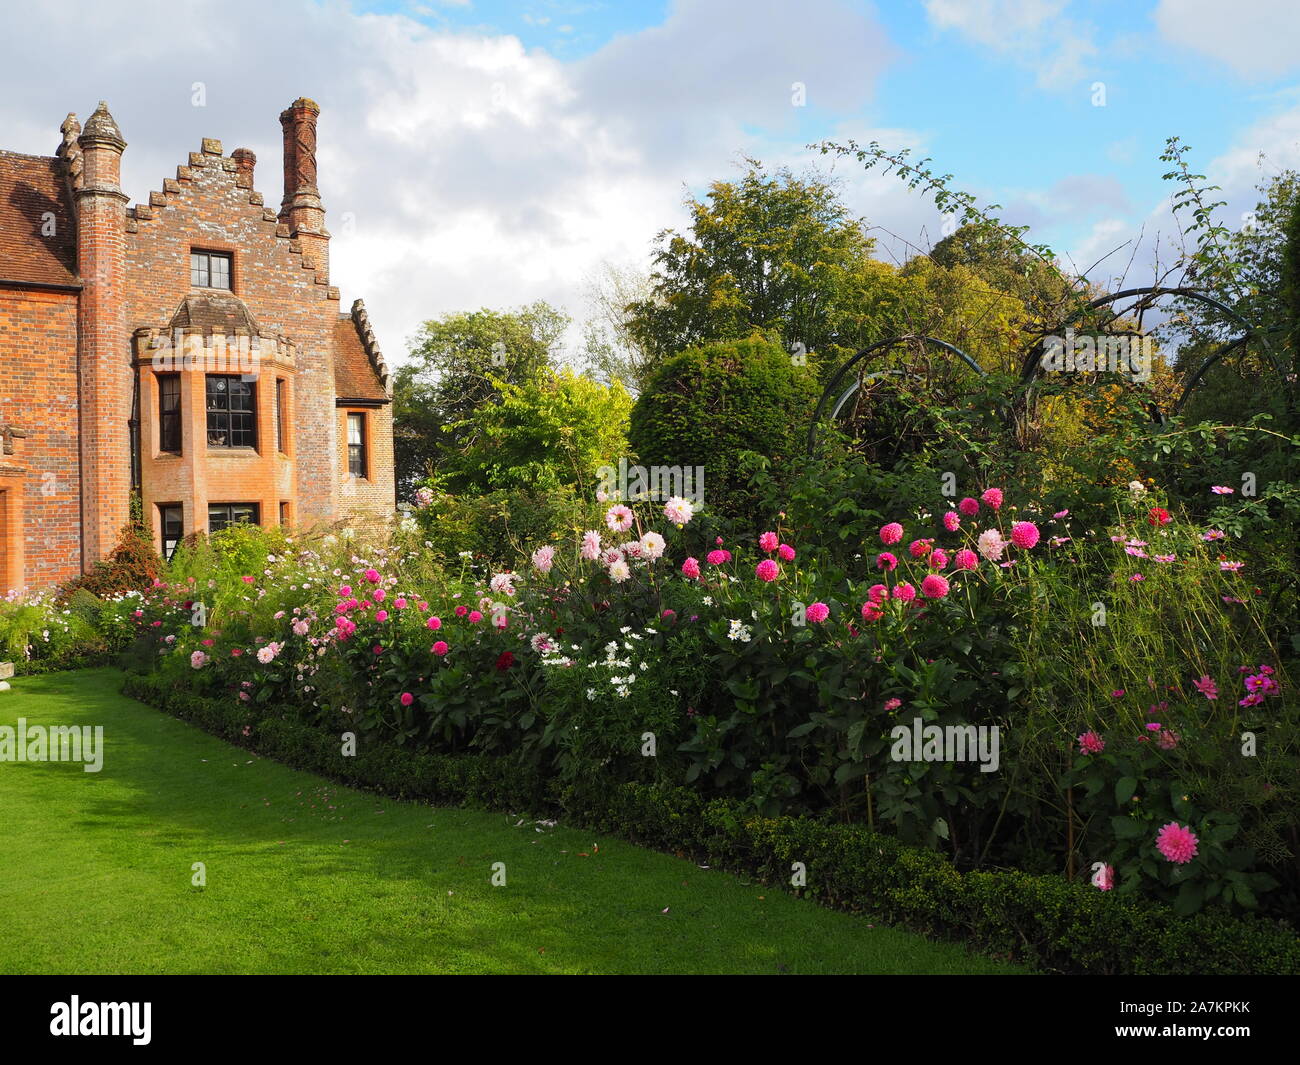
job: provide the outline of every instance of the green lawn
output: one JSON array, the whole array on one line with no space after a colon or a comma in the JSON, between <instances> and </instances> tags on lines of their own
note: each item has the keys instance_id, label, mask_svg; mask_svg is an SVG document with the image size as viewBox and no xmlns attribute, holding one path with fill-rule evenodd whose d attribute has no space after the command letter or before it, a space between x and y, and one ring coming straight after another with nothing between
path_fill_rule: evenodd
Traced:
<instances>
[{"instance_id":1,"label":"green lawn","mask_svg":"<svg viewBox=\"0 0 1300 1065\"><path fill-rule=\"evenodd\" d=\"M1005 973L1019 970L893 930L697 865L575 829L540 827L512 815L387 801L266 761L118 694L119 675L109 669L14 679L12 691L0 692L0 725L103 725L105 756L98 775L70 763L0 763L0 921L0 973L705 973ZM491 885L492 864L505 862L507 885ZM206 863L206 888L191 885L195 862Z\"/></svg>"}]
</instances>

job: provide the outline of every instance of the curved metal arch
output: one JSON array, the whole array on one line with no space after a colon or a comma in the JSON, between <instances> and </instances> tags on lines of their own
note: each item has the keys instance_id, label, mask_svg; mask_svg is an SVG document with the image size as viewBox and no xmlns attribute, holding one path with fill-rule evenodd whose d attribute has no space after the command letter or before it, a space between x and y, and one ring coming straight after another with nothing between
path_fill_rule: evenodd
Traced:
<instances>
[{"instance_id":1,"label":"curved metal arch","mask_svg":"<svg viewBox=\"0 0 1300 1065\"><path fill-rule=\"evenodd\" d=\"M1285 379L1285 373L1263 331L1258 329L1240 314L1217 299L1199 289L1182 287L1144 286L1105 294L1089 302L1069 317L1053 326L1053 330L1068 328L1090 311L1133 296L1155 297L1172 296L1190 299L1212 307L1242 328L1242 335L1209 356L1185 386L1175 406L1175 411L1180 410L1185 402L1189 391L1211 366L1239 344L1255 338L1260 341L1275 372L1280 379ZM1045 354L1041 341L1051 333L1044 331L1027 347L1022 369L1021 384L1025 387L1031 383Z\"/></svg>"},{"instance_id":2,"label":"curved metal arch","mask_svg":"<svg viewBox=\"0 0 1300 1065\"><path fill-rule=\"evenodd\" d=\"M987 372L972 358L958 347L946 341L926 335L916 334L903 334L883 339L857 351L838 368L826 385L816 407L809 429L807 454L812 457L816 449L818 429L822 421L827 402L841 385L846 374L856 365L876 352L888 349L903 343L918 342L937 347L956 356L982 376L987 376ZM843 406L856 391L860 383L856 381L837 398L832 409L832 418L837 417Z\"/></svg>"}]
</instances>

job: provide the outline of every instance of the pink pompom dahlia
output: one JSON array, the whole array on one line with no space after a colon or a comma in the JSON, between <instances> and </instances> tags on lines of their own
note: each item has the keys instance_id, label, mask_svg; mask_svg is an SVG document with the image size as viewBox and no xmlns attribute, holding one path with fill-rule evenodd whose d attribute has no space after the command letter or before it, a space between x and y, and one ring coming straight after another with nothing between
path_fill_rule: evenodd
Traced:
<instances>
[{"instance_id":1,"label":"pink pompom dahlia","mask_svg":"<svg viewBox=\"0 0 1300 1065\"><path fill-rule=\"evenodd\" d=\"M995 511L999 510L1004 501L1003 490L996 488L988 488L980 497L983 502Z\"/></svg>"},{"instance_id":2,"label":"pink pompom dahlia","mask_svg":"<svg viewBox=\"0 0 1300 1065\"><path fill-rule=\"evenodd\" d=\"M1094 731L1089 730L1078 737L1080 753L1086 755L1092 755L1101 753L1104 749L1105 745L1104 740Z\"/></svg>"},{"instance_id":3,"label":"pink pompom dahlia","mask_svg":"<svg viewBox=\"0 0 1300 1065\"><path fill-rule=\"evenodd\" d=\"M943 515L942 522L947 531L954 532L960 527L960 517L956 511L948 511Z\"/></svg>"},{"instance_id":4,"label":"pink pompom dahlia","mask_svg":"<svg viewBox=\"0 0 1300 1065\"><path fill-rule=\"evenodd\" d=\"M1170 822L1161 828L1157 836L1156 845L1163 857L1176 864L1185 864L1191 861L1197 854L1198 837L1188 827L1182 826L1174 822Z\"/></svg>"},{"instance_id":5,"label":"pink pompom dahlia","mask_svg":"<svg viewBox=\"0 0 1300 1065\"><path fill-rule=\"evenodd\" d=\"M977 569L979 564L979 559L975 552L966 548L957 551L954 556L954 565L959 569L968 571Z\"/></svg>"},{"instance_id":6,"label":"pink pompom dahlia","mask_svg":"<svg viewBox=\"0 0 1300 1065\"><path fill-rule=\"evenodd\" d=\"M972 517L978 514L979 508L979 503L975 498L967 497L961 500L958 506L959 511L965 516Z\"/></svg>"},{"instance_id":7,"label":"pink pompom dahlia","mask_svg":"<svg viewBox=\"0 0 1300 1065\"><path fill-rule=\"evenodd\" d=\"M824 602L814 602L807 607L806 614L806 618L809 622L816 623L824 622L829 615L829 607Z\"/></svg>"},{"instance_id":8,"label":"pink pompom dahlia","mask_svg":"<svg viewBox=\"0 0 1300 1065\"><path fill-rule=\"evenodd\" d=\"M776 562L770 559L765 559L756 566L755 572L758 577L764 581L769 582L774 581L780 575L780 569Z\"/></svg>"},{"instance_id":9,"label":"pink pompom dahlia","mask_svg":"<svg viewBox=\"0 0 1300 1065\"><path fill-rule=\"evenodd\" d=\"M926 598L937 599L946 597L949 593L949 582L943 577L937 574L929 574L921 581L921 592Z\"/></svg>"},{"instance_id":10,"label":"pink pompom dahlia","mask_svg":"<svg viewBox=\"0 0 1300 1065\"><path fill-rule=\"evenodd\" d=\"M882 543L886 545L892 545L901 542L904 532L902 525L896 522L885 524L879 531L879 536Z\"/></svg>"},{"instance_id":11,"label":"pink pompom dahlia","mask_svg":"<svg viewBox=\"0 0 1300 1065\"><path fill-rule=\"evenodd\" d=\"M1040 538L1040 532L1034 523L1026 521L1013 523L1011 534L1011 542L1019 549L1030 549L1036 545Z\"/></svg>"}]
</instances>

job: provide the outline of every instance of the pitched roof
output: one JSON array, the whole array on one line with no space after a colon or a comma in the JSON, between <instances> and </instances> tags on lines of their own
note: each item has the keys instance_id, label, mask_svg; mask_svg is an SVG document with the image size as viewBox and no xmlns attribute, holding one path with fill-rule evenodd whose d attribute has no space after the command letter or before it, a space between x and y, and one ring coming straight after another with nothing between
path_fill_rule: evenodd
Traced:
<instances>
[{"instance_id":1,"label":"pitched roof","mask_svg":"<svg viewBox=\"0 0 1300 1065\"><path fill-rule=\"evenodd\" d=\"M334 360L336 397L340 399L351 399L387 402L389 398L385 385L372 362L353 316L342 314L336 322L334 332Z\"/></svg>"},{"instance_id":2,"label":"pitched roof","mask_svg":"<svg viewBox=\"0 0 1300 1065\"><path fill-rule=\"evenodd\" d=\"M0 285L6 281L56 285L74 285L78 284L76 256L75 220L62 162L55 157L33 156L0 150Z\"/></svg>"},{"instance_id":3,"label":"pitched roof","mask_svg":"<svg viewBox=\"0 0 1300 1065\"><path fill-rule=\"evenodd\" d=\"M187 297L182 301L169 324L169 332L181 329L206 333L213 332L231 334L241 331L251 336L259 333L258 325L242 300L232 294L206 293Z\"/></svg>"}]
</instances>

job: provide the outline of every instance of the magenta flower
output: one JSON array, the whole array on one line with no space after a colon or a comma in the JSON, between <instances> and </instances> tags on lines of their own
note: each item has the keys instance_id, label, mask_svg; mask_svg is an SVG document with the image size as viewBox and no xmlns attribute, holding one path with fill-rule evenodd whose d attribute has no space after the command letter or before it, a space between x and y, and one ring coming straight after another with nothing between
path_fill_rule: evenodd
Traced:
<instances>
[{"instance_id":1,"label":"magenta flower","mask_svg":"<svg viewBox=\"0 0 1300 1065\"><path fill-rule=\"evenodd\" d=\"M883 709L886 711L892 711L898 709L902 704L901 700L895 697L887 700L883 705Z\"/></svg>"},{"instance_id":2,"label":"magenta flower","mask_svg":"<svg viewBox=\"0 0 1300 1065\"><path fill-rule=\"evenodd\" d=\"M948 556L942 549L936 549L931 552L928 563L932 570L943 570L948 564Z\"/></svg>"},{"instance_id":3,"label":"magenta flower","mask_svg":"<svg viewBox=\"0 0 1300 1065\"><path fill-rule=\"evenodd\" d=\"M388 612L384 610L380 610L376 612L375 618L377 622L384 623L388 618Z\"/></svg>"},{"instance_id":4,"label":"magenta flower","mask_svg":"<svg viewBox=\"0 0 1300 1065\"><path fill-rule=\"evenodd\" d=\"M947 531L954 532L960 527L960 516L954 511L948 511L943 515L942 522Z\"/></svg>"},{"instance_id":5,"label":"magenta flower","mask_svg":"<svg viewBox=\"0 0 1300 1065\"><path fill-rule=\"evenodd\" d=\"M883 584L878 583L869 588L868 593L868 599L872 602L878 604L884 601L888 594L888 588Z\"/></svg>"},{"instance_id":6,"label":"magenta flower","mask_svg":"<svg viewBox=\"0 0 1300 1065\"><path fill-rule=\"evenodd\" d=\"M1176 864L1185 864L1196 857L1198 838L1190 829L1174 822L1170 822L1161 828L1157 836L1156 847L1167 860Z\"/></svg>"},{"instance_id":7,"label":"magenta flower","mask_svg":"<svg viewBox=\"0 0 1300 1065\"><path fill-rule=\"evenodd\" d=\"M683 562L681 568L682 574L689 579L694 580L699 578L700 574L700 568L699 561L693 557L688 557Z\"/></svg>"},{"instance_id":8,"label":"magenta flower","mask_svg":"<svg viewBox=\"0 0 1300 1065\"><path fill-rule=\"evenodd\" d=\"M723 564L727 558L726 552L720 549L715 549L706 554L706 560L710 565L717 566Z\"/></svg>"},{"instance_id":9,"label":"magenta flower","mask_svg":"<svg viewBox=\"0 0 1300 1065\"><path fill-rule=\"evenodd\" d=\"M816 623L824 622L829 615L829 607L824 602L814 602L807 607L806 614L806 618L809 622Z\"/></svg>"},{"instance_id":10,"label":"magenta flower","mask_svg":"<svg viewBox=\"0 0 1300 1065\"><path fill-rule=\"evenodd\" d=\"M864 603L861 608L861 614L865 621L876 621L883 617L883 611L878 604L869 601Z\"/></svg>"},{"instance_id":11,"label":"magenta flower","mask_svg":"<svg viewBox=\"0 0 1300 1065\"><path fill-rule=\"evenodd\" d=\"M432 616L426 621L426 626L428 629L435 630L439 629L442 625L440 618L436 616Z\"/></svg>"},{"instance_id":12,"label":"magenta flower","mask_svg":"<svg viewBox=\"0 0 1300 1065\"><path fill-rule=\"evenodd\" d=\"M410 706L414 700L414 696L408 692L403 692L400 697L401 706Z\"/></svg>"},{"instance_id":13,"label":"magenta flower","mask_svg":"<svg viewBox=\"0 0 1300 1065\"><path fill-rule=\"evenodd\" d=\"M946 597L949 592L949 582L943 577L937 574L929 574L921 581L921 592L926 598L937 599Z\"/></svg>"},{"instance_id":14,"label":"magenta flower","mask_svg":"<svg viewBox=\"0 0 1300 1065\"><path fill-rule=\"evenodd\" d=\"M879 537L882 543L886 545L893 545L899 543L902 539L904 532L903 526L898 523L894 522L884 525L879 531Z\"/></svg>"},{"instance_id":15,"label":"magenta flower","mask_svg":"<svg viewBox=\"0 0 1300 1065\"><path fill-rule=\"evenodd\" d=\"M1019 549L1032 549L1040 539L1040 532L1034 523L1026 521L1013 523L1011 534L1011 541Z\"/></svg>"},{"instance_id":16,"label":"magenta flower","mask_svg":"<svg viewBox=\"0 0 1300 1065\"><path fill-rule=\"evenodd\" d=\"M1089 730L1078 737L1080 753L1086 755L1092 755L1101 753L1104 749L1105 745L1104 740L1094 731Z\"/></svg>"},{"instance_id":17,"label":"magenta flower","mask_svg":"<svg viewBox=\"0 0 1300 1065\"><path fill-rule=\"evenodd\" d=\"M914 586L907 582L901 582L894 587L892 594L893 598L909 602L915 600L917 594Z\"/></svg>"},{"instance_id":18,"label":"magenta flower","mask_svg":"<svg viewBox=\"0 0 1300 1065\"><path fill-rule=\"evenodd\" d=\"M475 624L481 621L483 617L482 613L476 609L469 612L467 620L471 623Z\"/></svg>"},{"instance_id":19,"label":"magenta flower","mask_svg":"<svg viewBox=\"0 0 1300 1065\"><path fill-rule=\"evenodd\" d=\"M434 643L431 648L431 652L438 657L444 656L448 653L449 647L446 642L441 640Z\"/></svg>"},{"instance_id":20,"label":"magenta flower","mask_svg":"<svg viewBox=\"0 0 1300 1065\"><path fill-rule=\"evenodd\" d=\"M897 565L897 558L891 553L887 552L883 552L877 555L876 562L877 567L886 571L891 571L895 569Z\"/></svg>"},{"instance_id":21,"label":"magenta flower","mask_svg":"<svg viewBox=\"0 0 1300 1065\"><path fill-rule=\"evenodd\" d=\"M1225 539L1226 534L1223 530L1217 529L1209 529L1201 537L1204 541L1209 542Z\"/></svg>"},{"instance_id":22,"label":"magenta flower","mask_svg":"<svg viewBox=\"0 0 1300 1065\"><path fill-rule=\"evenodd\" d=\"M796 556L796 552L794 548L787 544L783 543L778 546L778 552L779 556L783 561L790 562L794 560Z\"/></svg>"},{"instance_id":23,"label":"magenta flower","mask_svg":"<svg viewBox=\"0 0 1300 1065\"><path fill-rule=\"evenodd\" d=\"M1123 689L1116 689L1111 692L1111 696L1114 698L1122 698L1127 692Z\"/></svg>"},{"instance_id":24,"label":"magenta flower","mask_svg":"<svg viewBox=\"0 0 1300 1065\"><path fill-rule=\"evenodd\" d=\"M779 540L776 533L769 531L761 534L758 541L760 548L769 554L776 550L779 544Z\"/></svg>"},{"instance_id":25,"label":"magenta flower","mask_svg":"<svg viewBox=\"0 0 1300 1065\"><path fill-rule=\"evenodd\" d=\"M1244 563L1240 561L1221 561L1218 566L1222 572L1237 572L1244 567Z\"/></svg>"},{"instance_id":26,"label":"magenta flower","mask_svg":"<svg viewBox=\"0 0 1300 1065\"><path fill-rule=\"evenodd\" d=\"M365 571L363 575L366 580L371 583L377 583L380 581L381 577L377 570L370 568Z\"/></svg>"},{"instance_id":27,"label":"magenta flower","mask_svg":"<svg viewBox=\"0 0 1300 1065\"><path fill-rule=\"evenodd\" d=\"M933 539L916 539L909 546L909 551L913 558L922 558L928 555L932 549Z\"/></svg>"},{"instance_id":28,"label":"magenta flower","mask_svg":"<svg viewBox=\"0 0 1300 1065\"><path fill-rule=\"evenodd\" d=\"M995 511L999 510L1004 500L1003 492L997 488L988 488L980 497L983 502Z\"/></svg>"},{"instance_id":29,"label":"magenta flower","mask_svg":"<svg viewBox=\"0 0 1300 1065\"><path fill-rule=\"evenodd\" d=\"M1218 698L1218 690L1215 682L1209 675L1204 675L1197 680L1193 680L1193 686L1208 700L1213 700Z\"/></svg>"},{"instance_id":30,"label":"magenta flower","mask_svg":"<svg viewBox=\"0 0 1300 1065\"><path fill-rule=\"evenodd\" d=\"M975 516L979 510L979 503L975 498L967 497L962 499L958 505L959 511L964 515L970 517Z\"/></svg>"},{"instance_id":31,"label":"magenta flower","mask_svg":"<svg viewBox=\"0 0 1300 1065\"><path fill-rule=\"evenodd\" d=\"M459 617L464 617L468 612L468 608L462 604L455 607L455 614Z\"/></svg>"},{"instance_id":32,"label":"magenta flower","mask_svg":"<svg viewBox=\"0 0 1300 1065\"><path fill-rule=\"evenodd\" d=\"M779 576L780 570L776 562L770 559L765 559L756 566L755 572L758 577L767 583L773 581Z\"/></svg>"},{"instance_id":33,"label":"magenta flower","mask_svg":"<svg viewBox=\"0 0 1300 1065\"><path fill-rule=\"evenodd\" d=\"M958 569L969 571L977 569L979 564L979 559L975 552L966 548L957 551L954 556L954 563Z\"/></svg>"}]
</instances>

